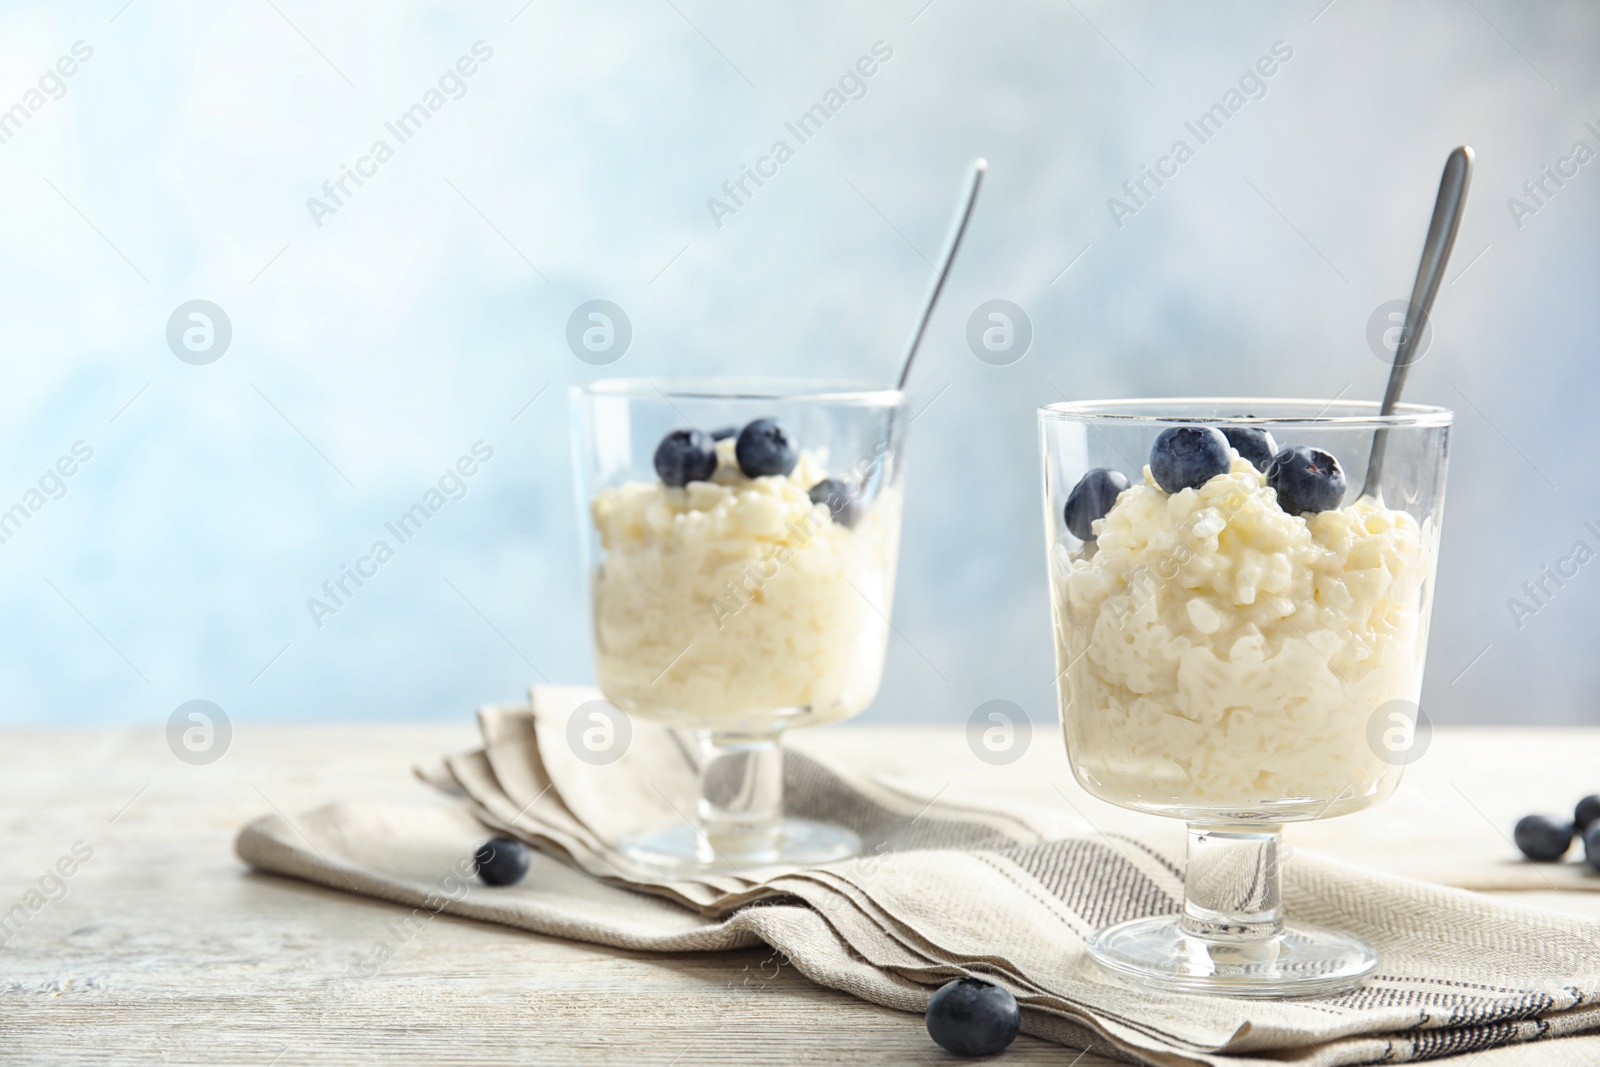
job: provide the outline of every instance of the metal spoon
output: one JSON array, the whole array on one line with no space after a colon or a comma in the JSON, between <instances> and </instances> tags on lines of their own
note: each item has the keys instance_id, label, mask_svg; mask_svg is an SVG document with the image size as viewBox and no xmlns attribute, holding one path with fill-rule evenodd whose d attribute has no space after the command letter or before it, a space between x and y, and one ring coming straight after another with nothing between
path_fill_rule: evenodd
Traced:
<instances>
[{"instance_id":1,"label":"metal spoon","mask_svg":"<svg viewBox=\"0 0 1600 1067\"><path fill-rule=\"evenodd\" d=\"M903 355L896 386L900 391L905 388L913 360L951 267L973 209L981 182L987 166L985 159L979 158L971 165L962 199L952 223L935 277L925 297L920 316Z\"/></svg>"},{"instance_id":2,"label":"metal spoon","mask_svg":"<svg viewBox=\"0 0 1600 1067\"><path fill-rule=\"evenodd\" d=\"M1458 146L1450 154L1444 167L1432 216L1404 323L1381 408L1381 415L1388 416L1396 410L1407 374L1416 357L1415 350L1423 334L1459 228L1469 187L1474 152L1469 146ZM1380 499L1380 486L1387 441L1387 427L1375 431L1362 496Z\"/></svg>"}]
</instances>

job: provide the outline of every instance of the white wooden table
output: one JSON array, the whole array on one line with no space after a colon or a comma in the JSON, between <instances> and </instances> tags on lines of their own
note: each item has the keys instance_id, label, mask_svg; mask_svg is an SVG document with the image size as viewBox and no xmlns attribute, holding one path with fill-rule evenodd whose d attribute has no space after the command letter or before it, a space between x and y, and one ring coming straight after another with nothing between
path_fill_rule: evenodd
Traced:
<instances>
[{"instance_id":1,"label":"white wooden table","mask_svg":"<svg viewBox=\"0 0 1600 1067\"><path fill-rule=\"evenodd\" d=\"M369 950L404 909L288 880L248 873L231 853L240 824L276 807L289 815L339 797L416 799L411 763L475 743L467 718L452 726L236 726L230 750L219 762L198 768L178 761L156 731L0 732L0 911L43 887L53 896L0 944L0 1064L219 1062L268 1065L361 1063L746 1064L758 1062L915 1064L953 1062L927 1039L920 1019L813 986L762 951L651 956L571 943L441 915L399 950L377 978L335 995L328 983ZM1592 730L1441 730L1390 805L1290 831L1291 843L1414 875L1438 866L1509 861L1508 829L1528 809L1560 810L1600 785L1600 729ZM1040 728L1027 756L1011 768L991 768L970 757L958 728L872 728L843 726L801 735L798 742L940 789L1007 792L1057 804L1073 819L1060 788L1088 820L1103 829L1136 826L1142 818L1101 804L1076 791L1054 731ZM1600 917L1600 892L1545 890L1515 895L1537 905ZM1005 1063L1069 1063L1074 1054L1024 1036L1006 1053ZM80 840L93 856L58 884L46 877ZM1106 1063L1091 1053L1079 1067Z\"/></svg>"}]
</instances>

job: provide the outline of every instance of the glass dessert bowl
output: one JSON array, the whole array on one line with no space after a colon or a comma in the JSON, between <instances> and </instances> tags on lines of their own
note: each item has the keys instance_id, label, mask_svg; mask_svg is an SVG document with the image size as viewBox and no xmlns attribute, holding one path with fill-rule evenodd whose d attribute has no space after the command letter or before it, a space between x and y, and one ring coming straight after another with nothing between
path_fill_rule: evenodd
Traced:
<instances>
[{"instance_id":1,"label":"glass dessert bowl","mask_svg":"<svg viewBox=\"0 0 1600 1067\"><path fill-rule=\"evenodd\" d=\"M1039 409L1061 721L1074 776L1090 793L1125 808L1187 820L1190 829L1181 914L1131 920L1095 933L1088 950L1100 964L1124 976L1174 989L1271 996L1320 994L1355 988L1378 962L1372 949L1350 935L1283 921L1279 846L1283 823L1351 813L1383 800L1399 785L1418 712L1439 535L1451 412L1409 404L1384 417L1376 403L1249 399L1183 399L1061 403ZM1387 448L1379 483L1364 490L1357 481L1380 434Z\"/></svg>"},{"instance_id":2,"label":"glass dessert bowl","mask_svg":"<svg viewBox=\"0 0 1600 1067\"><path fill-rule=\"evenodd\" d=\"M856 383L771 380L605 380L572 391L577 483L591 593L596 679L605 697L629 714L693 731L699 742L701 789L696 812L681 824L618 842L620 851L648 867L686 871L829 862L855 855L861 841L848 829L782 816L781 734L790 729L841 720L862 711L878 693L888 636L899 540L906 401L903 392Z\"/></svg>"}]
</instances>

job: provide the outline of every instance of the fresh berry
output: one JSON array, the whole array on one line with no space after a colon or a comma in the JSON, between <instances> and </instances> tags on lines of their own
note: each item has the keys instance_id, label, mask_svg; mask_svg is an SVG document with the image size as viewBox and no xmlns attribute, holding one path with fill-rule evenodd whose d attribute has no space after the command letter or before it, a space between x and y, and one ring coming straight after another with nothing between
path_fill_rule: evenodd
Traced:
<instances>
[{"instance_id":1,"label":"fresh berry","mask_svg":"<svg viewBox=\"0 0 1600 1067\"><path fill-rule=\"evenodd\" d=\"M719 441L730 438L736 437L739 431L737 427L723 427L713 431L710 435L713 441Z\"/></svg>"},{"instance_id":2,"label":"fresh berry","mask_svg":"<svg viewBox=\"0 0 1600 1067\"><path fill-rule=\"evenodd\" d=\"M776 475L788 475L796 465L798 453L793 437L781 423L771 418L762 418L749 423L739 432L735 453L740 470L749 478Z\"/></svg>"},{"instance_id":3,"label":"fresh berry","mask_svg":"<svg viewBox=\"0 0 1600 1067\"><path fill-rule=\"evenodd\" d=\"M930 1036L943 1048L959 1056L972 1057L995 1055L1004 1050L1016 1037L1020 1024L1020 1011L1012 994L1003 988L977 979L964 977L942 986L930 1000L926 1010L925 1023Z\"/></svg>"},{"instance_id":4,"label":"fresh berry","mask_svg":"<svg viewBox=\"0 0 1600 1067\"><path fill-rule=\"evenodd\" d=\"M1306 446L1294 446L1282 450L1275 455L1264 472L1267 484L1276 490L1279 505L1287 514L1296 515L1334 510L1340 506L1346 489L1346 479L1338 460L1327 452Z\"/></svg>"},{"instance_id":5,"label":"fresh berry","mask_svg":"<svg viewBox=\"0 0 1600 1067\"><path fill-rule=\"evenodd\" d=\"M478 847L474 855L477 875L488 886L503 886L515 884L525 876L529 868L529 857L525 847L520 841L496 836Z\"/></svg>"},{"instance_id":6,"label":"fresh berry","mask_svg":"<svg viewBox=\"0 0 1600 1067\"><path fill-rule=\"evenodd\" d=\"M830 516L835 523L850 528L855 526L865 509L857 488L840 479L829 478L815 484L809 491L809 498L815 504L823 504L828 508Z\"/></svg>"},{"instance_id":7,"label":"fresh berry","mask_svg":"<svg viewBox=\"0 0 1600 1067\"><path fill-rule=\"evenodd\" d=\"M1591 823L1582 836L1586 861L1590 867L1600 873L1600 823Z\"/></svg>"},{"instance_id":8,"label":"fresh berry","mask_svg":"<svg viewBox=\"0 0 1600 1067\"><path fill-rule=\"evenodd\" d=\"M673 487L682 487L693 481L709 481L717 469L717 455L712 439L698 430L674 430L662 439L654 455L654 467L664 484Z\"/></svg>"},{"instance_id":9,"label":"fresh berry","mask_svg":"<svg viewBox=\"0 0 1600 1067\"><path fill-rule=\"evenodd\" d=\"M1114 504L1119 494L1130 486L1130 480L1119 471L1103 468L1093 468L1087 472L1072 489L1065 504L1064 516L1067 529L1082 542L1095 540L1092 524L1105 516Z\"/></svg>"},{"instance_id":10,"label":"fresh berry","mask_svg":"<svg viewBox=\"0 0 1600 1067\"><path fill-rule=\"evenodd\" d=\"M1576 829L1579 834L1583 833L1600 818L1600 795L1591 795L1580 800L1576 806L1574 814L1574 821Z\"/></svg>"},{"instance_id":11,"label":"fresh berry","mask_svg":"<svg viewBox=\"0 0 1600 1067\"><path fill-rule=\"evenodd\" d=\"M1259 471L1264 471L1278 451L1277 443L1269 432L1251 427L1228 426L1221 430L1228 442L1239 454L1242 458L1249 462Z\"/></svg>"},{"instance_id":12,"label":"fresh berry","mask_svg":"<svg viewBox=\"0 0 1600 1067\"><path fill-rule=\"evenodd\" d=\"M1167 429L1158 436L1149 456L1150 470L1157 484L1168 493L1175 493L1187 488L1199 488L1212 478L1229 470L1230 460L1228 441L1218 429L1207 426L1179 426Z\"/></svg>"},{"instance_id":13,"label":"fresh berry","mask_svg":"<svg viewBox=\"0 0 1600 1067\"><path fill-rule=\"evenodd\" d=\"M1535 862L1553 862L1558 860L1568 851L1575 830L1571 824L1540 815L1528 815L1519 820L1514 829L1513 838L1518 848L1526 858Z\"/></svg>"}]
</instances>

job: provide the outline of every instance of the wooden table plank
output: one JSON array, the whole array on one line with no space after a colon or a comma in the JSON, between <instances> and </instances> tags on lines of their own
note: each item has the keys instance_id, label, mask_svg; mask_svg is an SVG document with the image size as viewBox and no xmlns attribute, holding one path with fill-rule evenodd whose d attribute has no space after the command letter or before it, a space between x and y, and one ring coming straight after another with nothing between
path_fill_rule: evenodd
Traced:
<instances>
[{"instance_id":1,"label":"wooden table plank","mask_svg":"<svg viewBox=\"0 0 1600 1067\"><path fill-rule=\"evenodd\" d=\"M410 763L475 743L469 723L446 726L238 726L230 751L216 764L195 768L174 759L161 735L147 731L0 732L0 818L7 850L0 871L0 908L24 897L79 840L94 854L0 949L0 1057L6 1064L232 1062L252 1064L357 1063L743 1064L771 1058L799 1064L953 1062L927 1039L920 1019L814 986L766 950L716 954L649 955L597 948L445 916L435 917L371 979L343 981L404 909L242 869L230 848L239 824L274 807L291 814L337 797L416 799ZM1359 861L1411 862L1420 847L1459 862L1494 860L1508 847L1495 828L1530 806L1557 808L1600 784L1600 731L1441 731L1386 821L1382 809L1296 831L1303 844ZM1063 829L1150 827L1143 818L1091 800L1074 787L1054 731L1041 729L1019 765L995 769L972 758L960 729L842 727L813 732L797 742L952 795L1024 795L1061 809ZM1069 1063L1062 1049L1024 1037L1007 1053L1007 1063ZM1600 915L1600 893L1529 893L1542 906ZM1445 802L1463 785L1472 803ZM1081 1067L1110 1062L1090 1054Z\"/></svg>"}]
</instances>

